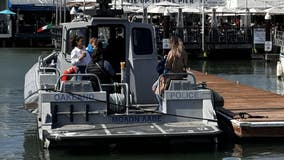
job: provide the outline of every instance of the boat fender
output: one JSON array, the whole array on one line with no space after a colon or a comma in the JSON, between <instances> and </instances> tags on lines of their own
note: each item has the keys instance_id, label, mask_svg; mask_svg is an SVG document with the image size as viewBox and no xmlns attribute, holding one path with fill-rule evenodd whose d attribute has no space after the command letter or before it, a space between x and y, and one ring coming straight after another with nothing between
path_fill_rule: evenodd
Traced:
<instances>
[{"instance_id":1,"label":"boat fender","mask_svg":"<svg viewBox=\"0 0 284 160\"><path fill-rule=\"evenodd\" d=\"M77 73L77 69L78 70L76 66L73 66L67 69L63 72L63 76L61 77L61 81L66 81L70 79L70 76L66 75L68 74L72 74Z\"/></svg>"},{"instance_id":2,"label":"boat fender","mask_svg":"<svg viewBox=\"0 0 284 160\"><path fill-rule=\"evenodd\" d=\"M212 90L213 104L214 109L217 110L220 108L222 108L224 105L224 99L220 94L215 91Z\"/></svg>"},{"instance_id":3,"label":"boat fender","mask_svg":"<svg viewBox=\"0 0 284 160\"><path fill-rule=\"evenodd\" d=\"M277 72L276 70L277 74L276 72L278 78L280 78L282 75L283 71L282 66L280 61L278 61L277 64Z\"/></svg>"}]
</instances>

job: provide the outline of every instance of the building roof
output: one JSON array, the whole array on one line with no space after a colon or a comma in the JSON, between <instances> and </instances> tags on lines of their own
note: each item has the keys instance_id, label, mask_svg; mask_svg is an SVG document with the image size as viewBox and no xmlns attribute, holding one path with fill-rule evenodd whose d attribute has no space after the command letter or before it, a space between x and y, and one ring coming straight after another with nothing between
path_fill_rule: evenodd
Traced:
<instances>
[{"instance_id":1,"label":"building roof","mask_svg":"<svg viewBox=\"0 0 284 160\"><path fill-rule=\"evenodd\" d=\"M56 0L10 0L11 3L15 5L20 5L33 4L37 6L51 6L55 4ZM70 0L62 0L62 4L64 4L64 1L66 1L66 3L70 1L72 0Z\"/></svg>"}]
</instances>

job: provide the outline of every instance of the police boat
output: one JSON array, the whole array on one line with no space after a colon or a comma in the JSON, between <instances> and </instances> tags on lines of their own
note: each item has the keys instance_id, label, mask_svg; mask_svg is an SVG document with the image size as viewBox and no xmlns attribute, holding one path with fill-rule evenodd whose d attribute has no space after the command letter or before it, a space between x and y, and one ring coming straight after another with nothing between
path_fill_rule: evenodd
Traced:
<instances>
[{"instance_id":1,"label":"police boat","mask_svg":"<svg viewBox=\"0 0 284 160\"><path fill-rule=\"evenodd\" d=\"M192 73L187 73L186 78L179 80L172 80L169 85L168 89L164 91L162 99L162 111L156 111L158 103L151 88L158 76L155 70L157 63L157 54L156 41L154 27L150 24L129 22L128 20L115 17L84 17L68 23L62 23L57 29L60 40L55 42L59 44L48 56L40 56L37 61L28 71L25 75L24 94L24 102L25 108L37 114L38 134L44 148L60 145L69 144L76 144L78 141L80 145L92 143L97 140L102 140L107 139L111 141L116 139L147 138L193 138L208 139L212 142L216 142L218 136L221 132L218 126L215 110L216 107L223 107L214 105L214 93L203 84L197 84L195 77ZM70 55L72 48L70 41L74 35L84 37L85 46L91 37L97 37L102 43L104 48L113 47L109 53L112 58L115 71L117 76L114 82L110 84L102 84L97 75L88 73L83 74L75 73L67 75L75 77L78 76L92 77L98 81L97 86L100 90L95 90L91 80L77 80L73 79L66 81L62 81L62 77L65 76L64 71L71 67ZM111 92L104 88L112 88ZM110 38L115 42L111 43Z\"/></svg>"}]
</instances>

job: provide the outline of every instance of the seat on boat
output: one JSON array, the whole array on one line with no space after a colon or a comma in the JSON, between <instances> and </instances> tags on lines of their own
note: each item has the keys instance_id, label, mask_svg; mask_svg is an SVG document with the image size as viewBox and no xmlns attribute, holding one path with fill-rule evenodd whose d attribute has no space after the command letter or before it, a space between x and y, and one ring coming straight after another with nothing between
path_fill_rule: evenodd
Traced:
<instances>
[{"instance_id":1,"label":"seat on boat","mask_svg":"<svg viewBox=\"0 0 284 160\"><path fill-rule=\"evenodd\" d=\"M91 81L85 80L79 81L75 81L69 80L71 81L63 81L61 82L60 91L65 92L91 92L93 91Z\"/></svg>"},{"instance_id":2,"label":"seat on boat","mask_svg":"<svg viewBox=\"0 0 284 160\"><path fill-rule=\"evenodd\" d=\"M170 83L168 90L191 90L196 89L196 85L191 81L184 79L186 80L171 80Z\"/></svg>"}]
</instances>

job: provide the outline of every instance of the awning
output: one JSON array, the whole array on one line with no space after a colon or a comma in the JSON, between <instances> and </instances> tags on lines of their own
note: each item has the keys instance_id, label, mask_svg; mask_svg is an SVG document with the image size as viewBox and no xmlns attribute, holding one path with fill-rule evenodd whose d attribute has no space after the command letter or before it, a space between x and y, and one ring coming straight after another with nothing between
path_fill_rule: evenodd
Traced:
<instances>
[{"instance_id":1,"label":"awning","mask_svg":"<svg viewBox=\"0 0 284 160\"><path fill-rule=\"evenodd\" d=\"M0 11L0 14L11 15L17 14L16 13L8 9L7 9L5 10Z\"/></svg>"}]
</instances>

